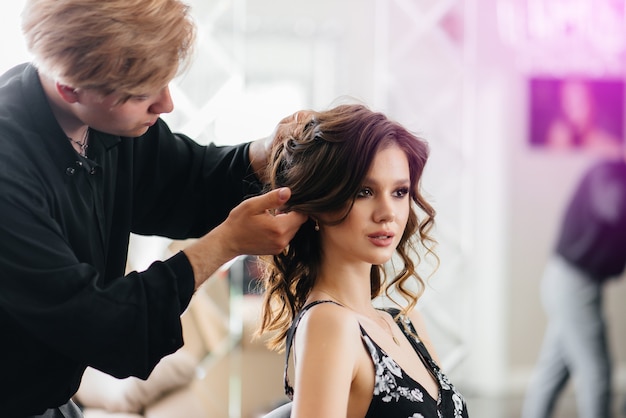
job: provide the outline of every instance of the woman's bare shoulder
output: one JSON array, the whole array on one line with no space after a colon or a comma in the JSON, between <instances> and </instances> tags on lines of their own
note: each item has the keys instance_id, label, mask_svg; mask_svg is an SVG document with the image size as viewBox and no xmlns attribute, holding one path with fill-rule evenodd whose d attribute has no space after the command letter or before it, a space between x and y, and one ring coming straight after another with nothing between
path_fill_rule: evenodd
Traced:
<instances>
[{"instance_id":1,"label":"woman's bare shoulder","mask_svg":"<svg viewBox=\"0 0 626 418\"><path fill-rule=\"evenodd\" d=\"M302 330L305 334L315 330L320 331L330 337L334 335L349 333L349 334L358 333L359 327L357 316L349 309L335 303L320 303L308 309L301 320L298 331Z\"/></svg>"}]
</instances>

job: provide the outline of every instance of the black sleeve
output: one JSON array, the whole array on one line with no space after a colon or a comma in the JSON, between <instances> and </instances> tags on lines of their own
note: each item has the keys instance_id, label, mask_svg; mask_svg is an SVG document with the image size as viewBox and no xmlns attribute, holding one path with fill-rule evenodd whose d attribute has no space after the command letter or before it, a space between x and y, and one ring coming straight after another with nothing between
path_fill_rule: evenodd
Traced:
<instances>
[{"instance_id":1,"label":"black sleeve","mask_svg":"<svg viewBox=\"0 0 626 418\"><path fill-rule=\"evenodd\" d=\"M180 316L188 304L193 292L193 273L186 257L181 253L164 262L155 263L143 273L134 273L103 286L100 274L93 266L79 261L66 239L60 226L52 217L44 199L39 199L27 179L12 181L3 176L0 204L0 277L2 288L0 295L0 324L6 324L1 352L12 359L13 364L27 375L36 358L53 362L61 358L71 359L72 363L90 365L119 377L134 375L145 378L162 356L178 349L183 343ZM9 363L4 369L12 369Z\"/></svg>"},{"instance_id":2,"label":"black sleeve","mask_svg":"<svg viewBox=\"0 0 626 418\"><path fill-rule=\"evenodd\" d=\"M199 237L225 220L231 209L237 205L244 199L260 192L261 187L250 167L249 156L249 143L233 146L200 145L182 134L171 134L165 123L160 123L157 129L152 130L150 135L135 140L134 185L133 233L167 236L173 238Z\"/></svg>"}]
</instances>

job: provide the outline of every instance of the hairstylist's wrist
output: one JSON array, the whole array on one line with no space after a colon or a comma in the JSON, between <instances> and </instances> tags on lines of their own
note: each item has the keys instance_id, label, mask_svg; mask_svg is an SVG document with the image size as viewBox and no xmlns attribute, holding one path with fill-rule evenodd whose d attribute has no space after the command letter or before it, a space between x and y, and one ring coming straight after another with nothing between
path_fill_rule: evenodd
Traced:
<instances>
[{"instance_id":1,"label":"hairstylist's wrist","mask_svg":"<svg viewBox=\"0 0 626 418\"><path fill-rule=\"evenodd\" d=\"M183 250L191 265L194 273L195 289L197 289L223 265L239 255L229 242L226 234L223 234L223 226L220 225L192 244Z\"/></svg>"}]
</instances>

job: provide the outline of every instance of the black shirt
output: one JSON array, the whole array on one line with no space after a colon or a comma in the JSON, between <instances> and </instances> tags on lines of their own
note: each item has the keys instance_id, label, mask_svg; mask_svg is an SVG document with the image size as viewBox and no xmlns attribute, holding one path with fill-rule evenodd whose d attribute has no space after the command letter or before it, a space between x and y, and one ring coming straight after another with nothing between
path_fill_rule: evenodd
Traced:
<instances>
[{"instance_id":1,"label":"black shirt","mask_svg":"<svg viewBox=\"0 0 626 418\"><path fill-rule=\"evenodd\" d=\"M183 252L164 262L156 262L145 271L124 275L130 232L181 239L201 236L224 220L231 209L249 194L258 190L248 159L248 144L229 147L201 146L183 135L173 134L161 119L140 138L125 138L92 131L87 159L78 155L55 119L45 96L35 68L28 63L10 70L0 77L0 334L0 417L35 414L64 403L76 392L85 366L92 366L119 378L131 375L146 378L159 360L183 345L180 316L189 303L194 288L193 271Z\"/></svg>"},{"instance_id":2,"label":"black shirt","mask_svg":"<svg viewBox=\"0 0 626 418\"><path fill-rule=\"evenodd\" d=\"M624 270L626 263L626 163L622 160L604 161L593 166L582 178L566 210L557 242L556 252L570 262L590 275L594 280L601 281L620 275Z\"/></svg>"}]
</instances>

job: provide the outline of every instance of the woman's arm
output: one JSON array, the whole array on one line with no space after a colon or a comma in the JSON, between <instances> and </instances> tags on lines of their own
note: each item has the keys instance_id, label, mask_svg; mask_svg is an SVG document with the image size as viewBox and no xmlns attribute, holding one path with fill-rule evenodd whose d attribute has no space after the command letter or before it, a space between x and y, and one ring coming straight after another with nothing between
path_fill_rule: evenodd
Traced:
<instances>
[{"instance_id":1,"label":"woman's arm","mask_svg":"<svg viewBox=\"0 0 626 418\"><path fill-rule=\"evenodd\" d=\"M363 349L360 337L358 323L344 308L330 304L323 304L312 308L303 318L296 333L294 357L295 361L295 391L292 418L322 417L329 418L337 417L346 418L351 384L355 376L359 350Z\"/></svg>"}]
</instances>

